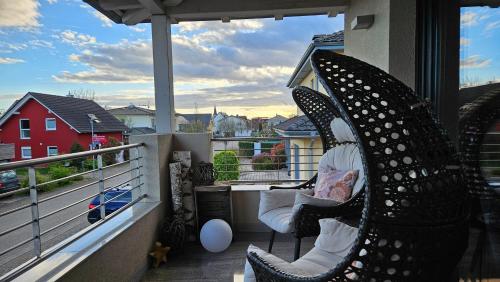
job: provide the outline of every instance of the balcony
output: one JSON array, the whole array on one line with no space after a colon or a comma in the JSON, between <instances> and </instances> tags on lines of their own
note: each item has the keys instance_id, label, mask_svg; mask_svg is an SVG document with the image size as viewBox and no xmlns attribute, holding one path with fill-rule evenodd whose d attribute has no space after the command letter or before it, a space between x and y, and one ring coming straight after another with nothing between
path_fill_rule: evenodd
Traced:
<instances>
[{"instance_id":1,"label":"balcony","mask_svg":"<svg viewBox=\"0 0 500 282\"><path fill-rule=\"evenodd\" d=\"M143 22L151 22L154 67L157 134L131 136L128 145L106 149L0 164L0 171L19 169L26 171L26 185L16 191L0 194L0 280L29 281L81 281L85 280L142 281L241 281L248 244L266 249L269 229L258 220L259 194L271 185L294 185L307 181L315 174L319 157L324 154L322 146L311 137L303 138L311 145L294 147L292 139L283 137L261 138L214 138L209 134L175 134L171 24L181 21L222 20L273 17L278 21L287 16L345 14L346 38L345 53L374 65L409 85L420 98L430 100L452 139L457 137L458 98L459 6L496 4L492 1L369 1L364 0L254 1L210 1L192 0L176 1L126 0L84 0L114 23L132 25ZM231 152L237 160L237 165L222 162L219 173L239 172L237 176L224 179L224 184L232 186L233 227L234 241L224 253L215 254L205 251L198 242L187 242L182 253L169 256L168 262L155 270L148 255L155 241L161 237L162 224L171 213L172 201L169 165L174 151L190 151L194 167L201 162L214 162L215 154ZM470 281L499 278L500 239L496 230L468 225L460 232L470 231L468 248L458 265L455 280ZM387 106L386 99L351 116L352 108L361 107L361 102L343 108L343 116L354 120L364 115L381 124L363 133L367 138L411 121L410 126L419 127L427 121L434 130L430 118L411 120L411 113L428 114L425 102L403 106L403 97L412 89L399 86L397 94L389 97L385 90L365 98L373 101L384 95L398 102L388 112L370 116L371 112ZM365 221L374 224L381 220L387 229L400 227L404 224L390 224L394 214L415 204L407 216L425 213L418 205L432 203L433 198L420 197L417 203L384 201L364 211ZM89 160L93 167L54 179L45 180L36 173L56 163L61 167L67 167L66 163L81 159ZM405 137L406 146L401 144L375 152L374 157L417 148L412 154L418 155L425 149L428 156L434 157L434 148L428 144L413 145L424 137L417 135L412 139ZM273 254L292 262L294 247L291 236L278 234ZM411 257L402 262L398 254L391 254L394 263L406 267L425 265L432 270L442 266L429 263L434 257L414 263ZM389 158L384 162L370 164L370 172L391 171L399 165ZM414 189L417 194L426 192L422 186L380 188L378 196ZM363 230L363 236L373 235L360 243L367 245L380 239L379 248L386 246L387 240L378 238L375 230ZM103 160L107 155L128 152L128 157L114 164L106 164ZM382 80L378 77L380 69L365 73L378 87L394 79ZM439 213L421 215L427 222L452 212L438 205ZM257 163L251 159L261 152L269 153L270 163ZM265 143L282 144L285 153L266 151ZM313 248L315 237L302 241L301 255ZM427 234L421 229L422 235L407 244L411 250L415 242L433 238L433 233ZM367 217L376 208L394 206L401 208ZM395 122L381 123L396 110L403 117ZM111 211L112 203L131 195L126 204ZM429 171L422 169L404 176L415 179L417 172L427 178ZM404 177L395 172L390 180L386 174L378 179L385 182ZM405 127L399 134L390 136L394 140L411 133ZM383 252L374 252L369 255L375 260L384 258ZM447 166L433 172L457 170L457 166ZM387 249L401 248L401 242L396 240ZM388 134L377 139L384 145L389 138ZM353 122L352 127L370 127L363 123ZM68 182L52 191L44 191L63 182ZM339 105L352 98L345 97L336 101ZM401 271L393 282L409 273ZM353 254L362 256L362 250L353 249ZM380 271L380 266L372 264L374 272ZM395 269L388 268L387 276L394 274ZM358 267L353 264L343 264L347 268ZM361 23L367 18L373 19L371 23ZM336 90L345 93L347 86ZM367 84L360 91L372 88ZM415 236L406 230L406 237ZM107 196L109 192L118 192L113 196ZM430 243L425 251L433 250ZM467 221L463 215L459 223ZM449 227L439 222L438 227Z\"/></svg>"},{"instance_id":2,"label":"balcony","mask_svg":"<svg viewBox=\"0 0 500 282\"><path fill-rule=\"evenodd\" d=\"M22 281L59 279L66 280L78 280L97 270L105 280L190 281L201 279L209 281L242 281L245 258L245 251L250 243L265 249L268 243L268 229L257 221L258 192L273 183L289 184L304 180L280 179L288 176L288 168L272 171L254 171L245 176L245 169L240 165L242 180L233 180L234 240L228 250L219 254L208 253L197 242L187 243L181 254L171 256L166 264L157 269L145 270L152 264L147 255L158 234L169 201L165 199L169 186L166 168L174 150L188 150L192 152L194 163L211 160L213 153L230 150L231 142L250 141L246 139L212 139L209 134L157 134L131 137L131 144L119 147L17 162L0 165L0 170L27 168L30 185L14 192L1 194L2 202L6 203L12 194L27 193L22 200L1 210L1 252L3 279L13 279ZM479 275L498 277L498 270L495 266L499 241L495 234L472 227L469 248L460 265L459 272L462 277L473 277ZM38 194L44 186L54 182L37 183L34 177L36 169L52 163L83 159L96 159L96 168L56 180L59 181L89 175L74 184L55 191ZM92 199L128 183L133 198L128 204L110 214L106 214L106 205L120 194L88 209ZM293 260L293 245L291 235L277 235L273 253L287 260ZM129 159L116 164L105 166L102 161L104 155L118 153L125 150L129 151ZM98 210L103 217L93 224L87 223L87 214L93 210ZM306 238L302 245L302 255L312 248L315 238ZM271 138L264 141L287 142L286 138ZM251 140L256 143L265 140Z\"/></svg>"}]
</instances>

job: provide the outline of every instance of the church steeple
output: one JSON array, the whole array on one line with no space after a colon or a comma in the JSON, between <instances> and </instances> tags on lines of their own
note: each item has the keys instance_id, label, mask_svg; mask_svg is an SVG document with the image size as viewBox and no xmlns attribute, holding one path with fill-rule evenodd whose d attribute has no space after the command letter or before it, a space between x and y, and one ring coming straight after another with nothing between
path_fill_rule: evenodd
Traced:
<instances>
[{"instance_id":1,"label":"church steeple","mask_svg":"<svg viewBox=\"0 0 500 282\"><path fill-rule=\"evenodd\" d=\"M216 116L217 114L217 110L215 105L214 104L214 109L213 116Z\"/></svg>"}]
</instances>

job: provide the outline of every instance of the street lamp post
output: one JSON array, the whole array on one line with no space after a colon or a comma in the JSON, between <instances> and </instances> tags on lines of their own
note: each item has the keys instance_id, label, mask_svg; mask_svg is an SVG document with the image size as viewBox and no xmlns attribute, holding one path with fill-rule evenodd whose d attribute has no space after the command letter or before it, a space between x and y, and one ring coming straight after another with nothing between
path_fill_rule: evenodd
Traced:
<instances>
[{"instance_id":1,"label":"street lamp post","mask_svg":"<svg viewBox=\"0 0 500 282\"><path fill-rule=\"evenodd\" d=\"M89 119L91 127L91 146L90 150L92 151L94 148L94 122L96 123L100 123L101 121L97 118L95 114L89 113L87 115ZM95 170L95 157L93 154L93 170Z\"/></svg>"}]
</instances>

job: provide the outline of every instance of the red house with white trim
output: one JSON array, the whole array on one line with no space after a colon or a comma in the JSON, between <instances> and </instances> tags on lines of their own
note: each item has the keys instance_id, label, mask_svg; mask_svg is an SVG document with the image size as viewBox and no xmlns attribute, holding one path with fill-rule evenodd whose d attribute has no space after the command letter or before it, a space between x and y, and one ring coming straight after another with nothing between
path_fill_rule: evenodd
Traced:
<instances>
[{"instance_id":1,"label":"red house with white trim","mask_svg":"<svg viewBox=\"0 0 500 282\"><path fill-rule=\"evenodd\" d=\"M28 92L24 97L14 103L0 118L0 143L15 145L15 157L13 161L25 159L37 158L60 154L69 153L73 143L78 142L85 148L90 148L92 141L91 134L94 133L94 144L98 142L104 145L111 136L122 142L123 134L128 128L119 120L93 101L71 97ZM94 115L94 122L90 119L89 114Z\"/></svg>"}]
</instances>

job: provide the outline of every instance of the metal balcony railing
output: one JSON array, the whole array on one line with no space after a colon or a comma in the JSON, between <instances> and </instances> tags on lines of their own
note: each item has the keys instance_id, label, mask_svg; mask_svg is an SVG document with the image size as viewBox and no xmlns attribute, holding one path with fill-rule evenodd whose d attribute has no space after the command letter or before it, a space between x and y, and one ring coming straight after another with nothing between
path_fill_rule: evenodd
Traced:
<instances>
[{"instance_id":1,"label":"metal balcony railing","mask_svg":"<svg viewBox=\"0 0 500 282\"><path fill-rule=\"evenodd\" d=\"M79 238L93 229L147 196L142 190L142 144L131 144L109 148L28 160L0 164L0 171L13 170L27 168L28 186L9 192L0 194L0 277L10 270L23 264L27 267L34 264ZM65 162L78 159L88 159L92 157L92 163L96 164L96 168L41 183L37 182L37 170L56 162ZM103 162L103 156L107 154L115 154L126 149L129 153L129 159L124 161L106 166ZM67 187L62 187L56 191L40 194L41 188L84 176L88 178ZM14 194L20 204L6 210L1 208L4 201L8 201ZM94 210L98 210L99 218L92 224L82 218ZM82 229L86 230L74 236L72 241L68 242L64 246L54 247L59 242L75 234ZM123 200L120 208L107 211L106 206L111 206L117 198ZM100 197L97 205L91 207L90 202L96 197ZM133 197L123 203L127 193ZM22 197L23 192L29 195ZM108 192L115 190L113 194Z\"/></svg>"},{"instance_id":2,"label":"metal balcony railing","mask_svg":"<svg viewBox=\"0 0 500 282\"><path fill-rule=\"evenodd\" d=\"M214 157L214 163L217 174L218 180L227 181L234 184L251 183L259 184L300 183L308 180L317 172L317 164L323 153L323 148L319 136L298 136L296 137L242 137L212 138L212 149ZM222 152L233 152L238 164L222 162L218 162L216 156Z\"/></svg>"}]
</instances>

